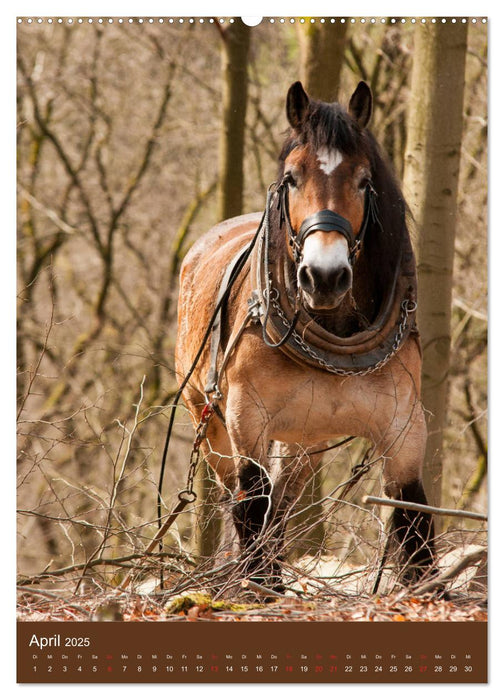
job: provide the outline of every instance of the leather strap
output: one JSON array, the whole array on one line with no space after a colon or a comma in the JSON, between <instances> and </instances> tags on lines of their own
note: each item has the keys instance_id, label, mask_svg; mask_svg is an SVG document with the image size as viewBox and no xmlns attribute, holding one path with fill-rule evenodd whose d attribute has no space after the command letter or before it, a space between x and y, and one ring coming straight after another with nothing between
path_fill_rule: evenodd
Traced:
<instances>
[{"instance_id":1,"label":"leather strap","mask_svg":"<svg viewBox=\"0 0 504 700\"><path fill-rule=\"evenodd\" d=\"M337 231L343 235L347 241L348 245L350 265L354 264L358 250L362 247L365 234L370 221L380 224L377 215L376 192L370 183L366 186L363 221L356 236L350 221L338 213L331 210L325 209L308 216L302 223L297 233L293 230L290 218L289 207L288 184L282 182L278 189L278 202L277 206L280 211L280 227L286 224L289 241L293 249L296 264L300 261L302 254L302 248L305 241L308 236L318 230L327 231Z\"/></svg>"},{"instance_id":2,"label":"leather strap","mask_svg":"<svg viewBox=\"0 0 504 700\"><path fill-rule=\"evenodd\" d=\"M219 349L221 345L223 311L225 312L226 303L224 302L221 306L216 316L212 327L210 349L210 364L204 391L208 394L212 393L217 387L218 377L218 373L217 366ZM235 270L241 263L244 256L248 254L249 244L248 242L233 258L226 269L220 284L219 293L216 302L216 306L225 295L229 293L229 282Z\"/></svg>"},{"instance_id":3,"label":"leather strap","mask_svg":"<svg viewBox=\"0 0 504 700\"><path fill-rule=\"evenodd\" d=\"M345 236L348 243L349 250L351 250L355 244L353 231L351 223L347 219L335 212L325 209L307 217L302 223L297 236L297 244L302 247L307 236L318 230L325 231L337 231Z\"/></svg>"}]
</instances>

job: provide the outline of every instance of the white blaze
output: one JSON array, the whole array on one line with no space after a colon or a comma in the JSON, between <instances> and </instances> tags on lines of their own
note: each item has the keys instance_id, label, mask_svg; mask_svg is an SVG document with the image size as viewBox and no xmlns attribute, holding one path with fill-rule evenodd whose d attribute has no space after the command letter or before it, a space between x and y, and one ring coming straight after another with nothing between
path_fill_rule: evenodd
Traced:
<instances>
[{"instance_id":1,"label":"white blaze","mask_svg":"<svg viewBox=\"0 0 504 700\"><path fill-rule=\"evenodd\" d=\"M318 150L317 157L319 162L320 168L326 175L330 175L341 163L343 161L343 157L341 153L337 150L330 150L324 146Z\"/></svg>"},{"instance_id":2,"label":"white blaze","mask_svg":"<svg viewBox=\"0 0 504 700\"><path fill-rule=\"evenodd\" d=\"M315 267L321 270L332 270L341 266L348 266L348 254L349 254L347 241L341 236L330 243L325 245L316 233L307 237L304 243L303 250L303 264L309 267Z\"/></svg>"}]
</instances>

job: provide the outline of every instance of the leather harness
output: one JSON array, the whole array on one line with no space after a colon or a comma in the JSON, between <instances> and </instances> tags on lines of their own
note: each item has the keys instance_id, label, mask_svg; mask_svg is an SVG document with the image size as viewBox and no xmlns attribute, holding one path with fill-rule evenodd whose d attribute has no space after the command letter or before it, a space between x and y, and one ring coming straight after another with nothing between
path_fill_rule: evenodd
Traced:
<instances>
[{"instance_id":1,"label":"leather harness","mask_svg":"<svg viewBox=\"0 0 504 700\"><path fill-rule=\"evenodd\" d=\"M383 300L374 322L365 330L346 337L336 336L317 323L299 302L299 291L293 278L287 256L279 254L270 241L270 217L274 197L280 214L280 226L285 225L296 265L301 258L303 245L308 235L318 230L337 231L346 237L348 244L350 265L354 264L358 250L362 247L365 234L371 222L379 225L376 193L370 184L366 188L364 217L359 231L356 236L349 221L336 212L324 209L304 219L296 234L290 222L287 184L283 182L277 187L270 186L258 238L252 249L248 245L237 253L227 268L221 282L218 298L218 302L230 293L229 281L238 265L243 264L244 256L251 255L250 271L252 287L248 312L242 330L251 318L261 322L264 340L271 347L277 347L296 362L339 375L365 375L385 365L412 332L416 332L415 320L416 302L416 274L413 254L409 242L400 249L390 290ZM207 396L216 391L220 399L218 381L223 368L218 369L218 356L222 341L222 324L225 303L213 323L210 351L210 366L205 389ZM234 337L233 348L238 340Z\"/></svg>"}]
</instances>

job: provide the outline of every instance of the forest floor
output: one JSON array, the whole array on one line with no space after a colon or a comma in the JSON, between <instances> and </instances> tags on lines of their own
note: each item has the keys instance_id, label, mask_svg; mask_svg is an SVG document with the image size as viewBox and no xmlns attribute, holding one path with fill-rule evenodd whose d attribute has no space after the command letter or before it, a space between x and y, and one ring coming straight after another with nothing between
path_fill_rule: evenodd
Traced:
<instances>
[{"instance_id":1,"label":"forest floor","mask_svg":"<svg viewBox=\"0 0 504 700\"><path fill-rule=\"evenodd\" d=\"M30 622L83 621L196 621L232 622L265 621L287 622L312 621L410 622L469 621L487 621L487 603L479 597L459 596L446 600L431 596L416 597L391 595L384 597L336 597L329 601L303 600L293 596L274 600L267 603L237 603L230 601L214 601L203 593L190 594L166 601L163 596L144 596L122 593L118 595L57 596L53 597L42 591L32 593L25 590L20 595L18 620Z\"/></svg>"},{"instance_id":2,"label":"forest floor","mask_svg":"<svg viewBox=\"0 0 504 700\"><path fill-rule=\"evenodd\" d=\"M448 566L441 570L437 579L443 585L421 584L409 589L396 585L385 579L382 583L385 594L371 595L363 573L356 573L353 582L349 573L343 577L344 583L329 587L325 583L317 589L299 579L301 584L282 595L267 594L266 590L244 579L231 595L216 596L204 585L184 586L180 579L171 590L159 591L159 580L147 581L134 592L123 590L118 587L98 590L90 586L75 594L67 581L52 581L45 584L23 584L18 587L18 621L149 621L228 622L273 621L278 622L311 621L411 622L468 621L488 621L486 566L482 548L474 548L462 558L451 559Z\"/></svg>"}]
</instances>

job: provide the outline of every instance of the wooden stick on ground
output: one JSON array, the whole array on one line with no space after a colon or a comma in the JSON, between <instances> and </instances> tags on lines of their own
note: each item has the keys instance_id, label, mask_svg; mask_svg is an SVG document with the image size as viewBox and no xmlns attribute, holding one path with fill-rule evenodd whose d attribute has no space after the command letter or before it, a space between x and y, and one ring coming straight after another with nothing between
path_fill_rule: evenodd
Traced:
<instances>
[{"instance_id":1,"label":"wooden stick on ground","mask_svg":"<svg viewBox=\"0 0 504 700\"><path fill-rule=\"evenodd\" d=\"M442 508L404 501L367 495L362 498L364 504L373 504L382 505L390 507L397 507L415 511L438 515L442 515L466 518L485 521L488 520L488 516L484 514L468 511Z\"/></svg>"}]
</instances>

